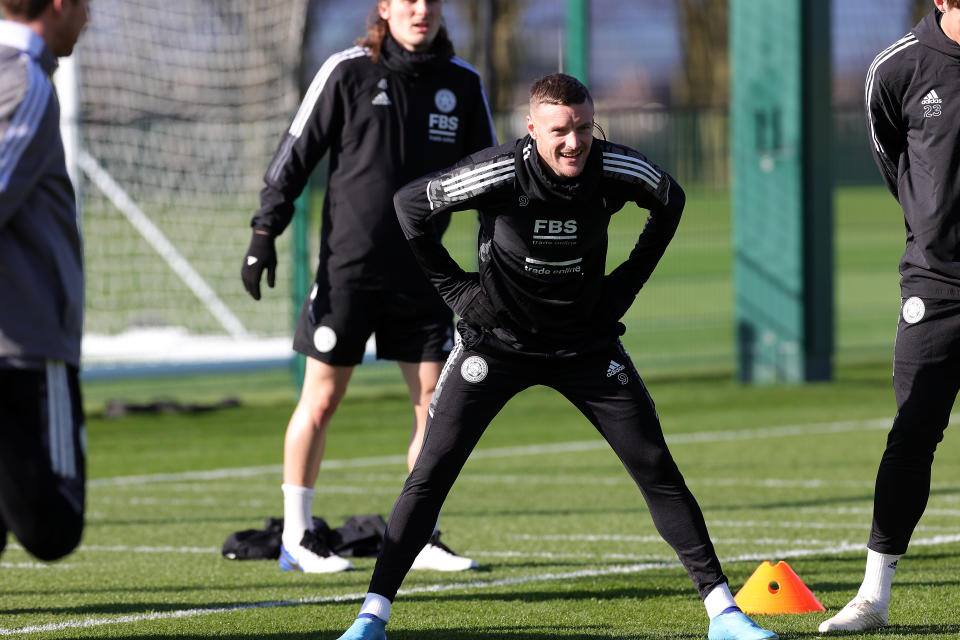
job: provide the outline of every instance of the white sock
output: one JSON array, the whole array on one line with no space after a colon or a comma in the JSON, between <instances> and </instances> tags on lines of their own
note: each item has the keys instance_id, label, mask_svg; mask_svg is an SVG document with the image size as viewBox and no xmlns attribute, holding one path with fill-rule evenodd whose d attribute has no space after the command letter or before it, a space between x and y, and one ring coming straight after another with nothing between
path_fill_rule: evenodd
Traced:
<instances>
[{"instance_id":1,"label":"white sock","mask_svg":"<svg viewBox=\"0 0 960 640\"><path fill-rule=\"evenodd\" d=\"M372 614L388 623L389 621L391 604L389 600L378 594L372 593L368 593L358 615L363 614Z\"/></svg>"},{"instance_id":2,"label":"white sock","mask_svg":"<svg viewBox=\"0 0 960 640\"><path fill-rule=\"evenodd\" d=\"M738 607L730 591L727 583L721 583L712 590L704 599L704 603L709 618L712 619L730 607Z\"/></svg>"},{"instance_id":3,"label":"white sock","mask_svg":"<svg viewBox=\"0 0 960 640\"><path fill-rule=\"evenodd\" d=\"M290 549L298 545L301 541L305 530L313 530L312 515L312 502L314 495L314 489L283 483L282 488L284 499L284 526L282 536L282 542L285 548Z\"/></svg>"},{"instance_id":4,"label":"white sock","mask_svg":"<svg viewBox=\"0 0 960 640\"><path fill-rule=\"evenodd\" d=\"M884 554L868 549L864 579L857 594L859 598L874 602L885 608L889 605L891 586L900 555Z\"/></svg>"}]
</instances>

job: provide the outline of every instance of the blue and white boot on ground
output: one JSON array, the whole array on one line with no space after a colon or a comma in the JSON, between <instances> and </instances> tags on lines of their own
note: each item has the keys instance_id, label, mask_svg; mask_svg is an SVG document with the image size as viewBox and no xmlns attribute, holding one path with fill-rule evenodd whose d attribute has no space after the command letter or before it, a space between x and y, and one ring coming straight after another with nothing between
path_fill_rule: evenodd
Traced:
<instances>
[{"instance_id":1,"label":"blue and white boot on ground","mask_svg":"<svg viewBox=\"0 0 960 640\"><path fill-rule=\"evenodd\" d=\"M323 540L312 531L308 529L304 534L300 544L289 549L282 544L278 564L283 571L297 571L309 573L333 573L352 570L354 565L348 560L332 552Z\"/></svg>"},{"instance_id":2,"label":"blue and white boot on ground","mask_svg":"<svg viewBox=\"0 0 960 640\"><path fill-rule=\"evenodd\" d=\"M386 640L385 627L385 621L371 614L361 614L354 622L337 640Z\"/></svg>"},{"instance_id":3,"label":"blue and white boot on ground","mask_svg":"<svg viewBox=\"0 0 960 640\"><path fill-rule=\"evenodd\" d=\"M732 610L721 613L710 620L708 640L776 640L780 637L775 633L762 628L738 609L731 608Z\"/></svg>"}]
</instances>

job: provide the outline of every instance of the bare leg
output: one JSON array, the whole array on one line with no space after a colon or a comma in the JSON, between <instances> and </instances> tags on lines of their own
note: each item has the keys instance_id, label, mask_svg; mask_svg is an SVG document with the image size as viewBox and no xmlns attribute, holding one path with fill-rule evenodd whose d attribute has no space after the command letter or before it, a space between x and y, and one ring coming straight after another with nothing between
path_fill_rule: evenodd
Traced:
<instances>
[{"instance_id":1,"label":"bare leg","mask_svg":"<svg viewBox=\"0 0 960 640\"><path fill-rule=\"evenodd\" d=\"M408 448L407 461L408 472L412 470L422 447L423 440L428 414L429 405L441 373L444 363L440 362L423 362L419 363L397 362L400 368L408 388L410 398L414 411L414 420Z\"/></svg>"},{"instance_id":2,"label":"bare leg","mask_svg":"<svg viewBox=\"0 0 960 640\"><path fill-rule=\"evenodd\" d=\"M283 483L304 487L314 487L325 448L327 428L345 393L354 367L332 366L307 356L304 382L299 401L287 426L284 445Z\"/></svg>"},{"instance_id":3,"label":"bare leg","mask_svg":"<svg viewBox=\"0 0 960 640\"><path fill-rule=\"evenodd\" d=\"M289 421L285 436L283 477L284 519L280 565L282 569L321 573L347 570L353 566L350 562L330 552L325 543L313 535L312 511L313 487L316 482L325 448L327 428L346 390L354 367L335 367L309 357L306 362L305 377L300 399Z\"/></svg>"}]
</instances>

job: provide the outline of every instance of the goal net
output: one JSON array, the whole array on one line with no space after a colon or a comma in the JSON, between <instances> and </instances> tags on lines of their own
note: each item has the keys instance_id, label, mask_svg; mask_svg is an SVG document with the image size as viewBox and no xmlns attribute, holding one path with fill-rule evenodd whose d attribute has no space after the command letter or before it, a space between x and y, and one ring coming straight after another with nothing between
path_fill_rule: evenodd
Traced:
<instances>
[{"instance_id":1,"label":"goal net","mask_svg":"<svg viewBox=\"0 0 960 640\"><path fill-rule=\"evenodd\" d=\"M180 0L164 3L147 0L96 0L90 25L73 55L76 99L60 88L69 156L71 113L76 110L75 178L81 197L87 280L84 368L88 371L119 365L274 360L288 358L291 327L290 230L278 239L279 266L277 284L256 303L244 292L239 273L264 172L299 101L298 76L307 0ZM58 86L73 84L68 68L61 70Z\"/></svg>"}]
</instances>

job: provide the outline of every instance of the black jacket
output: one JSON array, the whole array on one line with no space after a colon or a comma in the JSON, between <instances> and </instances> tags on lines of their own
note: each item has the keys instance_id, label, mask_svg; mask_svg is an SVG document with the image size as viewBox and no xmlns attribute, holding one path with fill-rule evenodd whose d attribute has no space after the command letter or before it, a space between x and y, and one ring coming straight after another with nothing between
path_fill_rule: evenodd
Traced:
<instances>
[{"instance_id":1,"label":"black jacket","mask_svg":"<svg viewBox=\"0 0 960 640\"><path fill-rule=\"evenodd\" d=\"M516 352L550 356L571 356L607 346L623 331L619 321L659 261L678 226L685 199L683 191L670 177L633 149L594 139L583 173L575 181L555 183L543 169L533 140L529 137L476 153L449 169L409 183L393 198L402 229L423 269L449 306L462 317L461 334L471 348L485 341L496 349L506 346ZM465 273L444 249L430 223L434 217L466 209L480 210L479 273ZM651 212L628 259L605 277L608 221L630 200Z\"/></svg>"},{"instance_id":2,"label":"black jacket","mask_svg":"<svg viewBox=\"0 0 960 640\"><path fill-rule=\"evenodd\" d=\"M940 13L935 10L922 19L911 32L879 54L869 69L866 80L866 108L871 147L886 184L903 208L906 228L906 246L900 264L902 294L952 299L960 299L960 46L944 34L939 23Z\"/></svg>"},{"instance_id":3,"label":"black jacket","mask_svg":"<svg viewBox=\"0 0 960 640\"><path fill-rule=\"evenodd\" d=\"M449 40L440 35L429 52L420 55L405 51L388 35L379 60L373 64L366 50L358 46L333 55L321 66L265 174L260 208L253 217L251 226L278 236L293 217L294 204L319 159L329 150L329 181L322 212L320 269L332 287L426 291L431 290L415 262L398 227L391 199L396 189L417 176L445 167L470 153L495 143L491 117L479 76L474 69L454 55Z\"/></svg>"}]
</instances>

